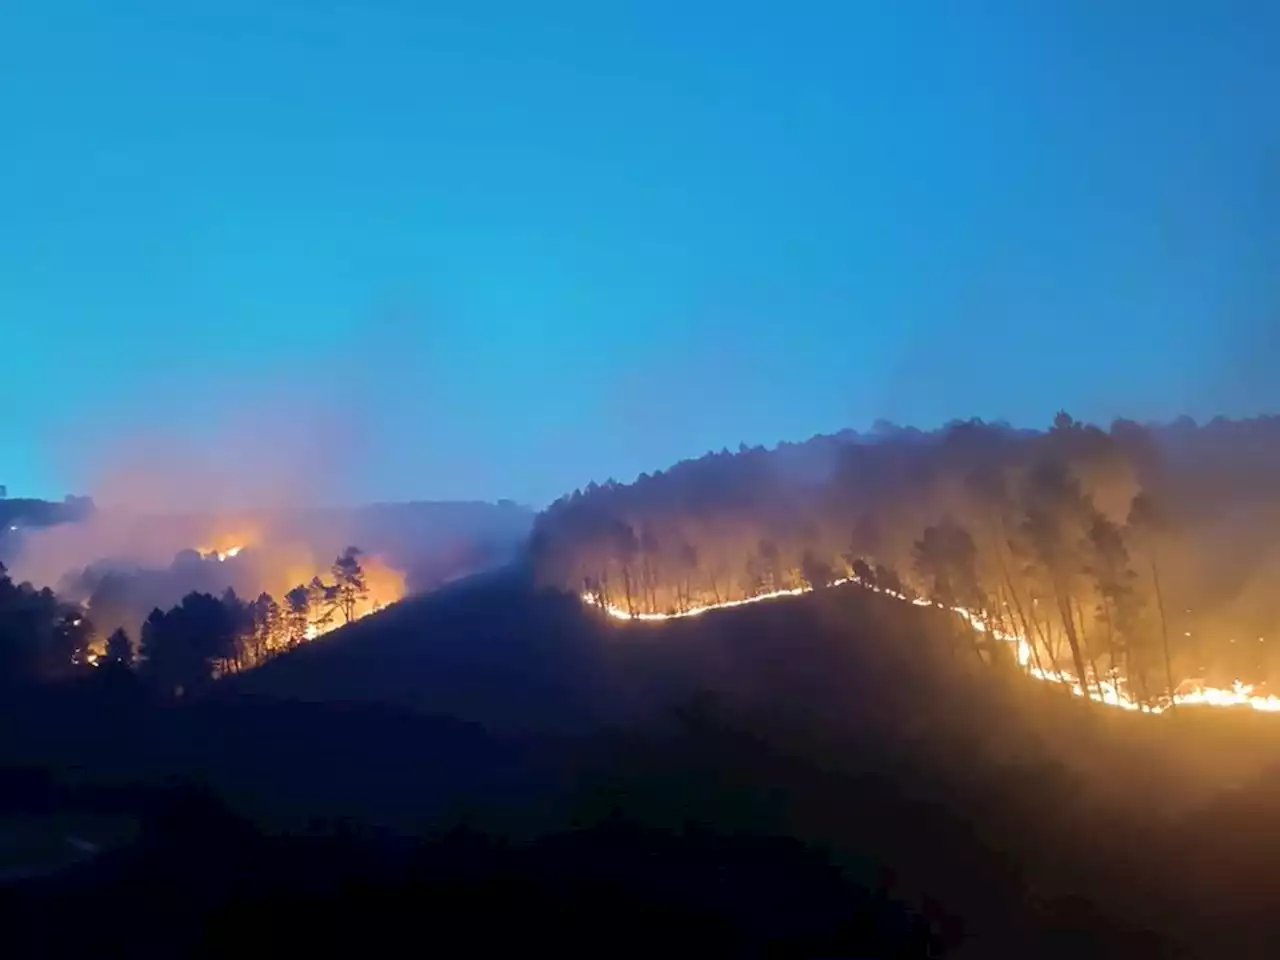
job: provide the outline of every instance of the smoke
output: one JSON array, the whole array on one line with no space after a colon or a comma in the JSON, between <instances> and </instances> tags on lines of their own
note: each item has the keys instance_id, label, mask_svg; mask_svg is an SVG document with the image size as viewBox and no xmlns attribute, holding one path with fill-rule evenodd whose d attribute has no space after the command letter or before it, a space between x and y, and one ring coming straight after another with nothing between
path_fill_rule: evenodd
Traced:
<instances>
[{"instance_id":1,"label":"smoke","mask_svg":"<svg viewBox=\"0 0 1280 960\"><path fill-rule=\"evenodd\" d=\"M190 590L218 592L229 587L250 598L263 590L276 596L327 571L337 553L355 541L351 511L316 511L317 506L342 502L362 456L367 410L341 389L342 381L317 372L316 385L290 386L287 382L235 388L203 401L176 397L169 412L162 397L155 398L156 411L144 419L153 424L177 413L182 422L171 427L126 425L69 429L56 444L56 454L96 507L85 521L24 530L11 570L17 579L52 587L74 600L88 601L109 575L118 598L127 579L130 615L175 603ZM404 575L372 554L364 564L387 600L398 599L404 592ZM198 557L235 547L244 551L226 563ZM137 628L137 622L99 625Z\"/></svg>"},{"instance_id":2,"label":"smoke","mask_svg":"<svg viewBox=\"0 0 1280 960\"><path fill-rule=\"evenodd\" d=\"M317 386L300 389L279 385L232 391L205 404L179 403L182 426L67 432L58 447L68 469L96 504L87 520L22 531L10 567L14 578L53 588L68 599L86 603L100 635L120 625L134 633L151 608L172 606L192 590L217 594L229 588L247 600L267 591L280 602L288 591L319 576L326 581L335 558L349 545L359 546L371 601L383 605L451 578L506 560L527 535L531 513L512 504L424 503L347 507L367 462L375 405L360 393L358 368L348 377L317 375Z\"/></svg>"},{"instance_id":3,"label":"smoke","mask_svg":"<svg viewBox=\"0 0 1280 960\"><path fill-rule=\"evenodd\" d=\"M166 411L164 395L150 399L160 409L140 412L115 429L96 420L92 426L68 432L56 452L68 475L104 509L152 515L182 513L221 514L242 509L273 510L342 500L366 451L362 448L372 413L356 396L347 395L341 385L347 382L316 369L317 381L294 387L286 381L253 386L238 382L222 393L200 400L174 400L175 411Z\"/></svg>"}]
</instances>

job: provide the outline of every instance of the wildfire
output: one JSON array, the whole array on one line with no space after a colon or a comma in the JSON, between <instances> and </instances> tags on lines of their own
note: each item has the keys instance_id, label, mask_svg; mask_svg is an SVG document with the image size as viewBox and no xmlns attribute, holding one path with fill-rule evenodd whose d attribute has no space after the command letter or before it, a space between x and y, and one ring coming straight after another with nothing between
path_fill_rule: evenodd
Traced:
<instances>
[{"instance_id":1,"label":"wildfire","mask_svg":"<svg viewBox=\"0 0 1280 960\"><path fill-rule=\"evenodd\" d=\"M224 529L206 533L212 534L204 538L206 545L199 547L197 551L202 559L223 562L236 557L250 546L257 544L261 541L261 531L246 523L236 523L230 531Z\"/></svg>"},{"instance_id":2,"label":"wildfire","mask_svg":"<svg viewBox=\"0 0 1280 960\"><path fill-rule=\"evenodd\" d=\"M1237 680L1227 689L1196 684L1192 689L1172 692L1169 705L1146 705L1135 699L1126 689L1123 681L1098 678L1087 688L1070 673L1046 670L1036 665L1032 645L1024 636L992 628L990 635L1014 648L1018 664L1031 678L1068 687L1074 695L1085 697L1108 706L1134 712L1161 714L1174 705L1221 707L1245 707L1261 712L1280 712L1280 698L1275 695L1262 696L1254 693L1254 687ZM672 613L631 613L615 605L602 604L594 594L585 593L580 596L585 604L599 608L611 618L630 621L665 621L699 616L708 612L811 593L812 587L803 586L759 594L743 599L703 605ZM937 606L931 601L919 598L913 599L897 592L866 584L855 577L837 579L829 586L836 587L852 584L919 606ZM963 608L950 608L977 632L988 633L987 626L976 612Z\"/></svg>"},{"instance_id":3,"label":"wildfire","mask_svg":"<svg viewBox=\"0 0 1280 960\"><path fill-rule=\"evenodd\" d=\"M243 554L236 576L253 586L242 595L251 605L259 592L272 599L278 612L269 619L257 622L249 635L242 639L242 648L234 663L215 665L215 675L251 668L301 642L308 642L381 610L403 598L405 594L405 575L376 555L358 554L364 589L362 594L347 601L340 599L329 564L323 563L312 547L292 539L273 543L258 536L248 537L223 535L210 538L196 551L205 561L223 563ZM301 608L292 607L291 592L302 590Z\"/></svg>"},{"instance_id":4,"label":"wildfire","mask_svg":"<svg viewBox=\"0 0 1280 960\"><path fill-rule=\"evenodd\" d=\"M215 549L202 548L198 551L203 559L224 562L239 555L244 548L242 545L234 545L221 550Z\"/></svg>"}]
</instances>

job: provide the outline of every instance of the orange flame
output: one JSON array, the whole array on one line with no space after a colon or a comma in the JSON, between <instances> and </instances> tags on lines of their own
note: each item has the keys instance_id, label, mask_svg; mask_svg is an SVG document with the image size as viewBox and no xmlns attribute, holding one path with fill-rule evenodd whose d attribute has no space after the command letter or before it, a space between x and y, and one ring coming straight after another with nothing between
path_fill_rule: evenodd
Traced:
<instances>
[{"instance_id":1,"label":"orange flame","mask_svg":"<svg viewBox=\"0 0 1280 960\"><path fill-rule=\"evenodd\" d=\"M235 545L222 550L216 549L202 548L198 550L202 558L208 560L215 560L222 562L235 557L245 548L241 545Z\"/></svg>"},{"instance_id":2,"label":"orange flame","mask_svg":"<svg viewBox=\"0 0 1280 960\"><path fill-rule=\"evenodd\" d=\"M1068 673L1044 670L1033 663L1032 644L1023 636L996 629L991 631L992 636L1014 648L1018 664L1035 680L1067 686L1075 696L1083 696L1108 706L1133 712L1160 714L1175 705L1221 707L1245 707L1261 712L1280 712L1280 697L1255 695L1253 686L1236 680L1229 689L1199 685L1185 692L1171 691L1169 705L1146 705L1135 699L1127 690L1122 680L1107 680L1097 678L1087 691L1077 678ZM681 612L632 614L616 605L603 605L594 594L585 593L580 596L584 603L601 609L611 618L630 621L664 621L699 616L711 611L736 607L782 598L799 596L811 592L811 587L804 586L759 594L743 599L697 606ZM897 592L866 584L853 577L836 579L830 587L854 584L917 606L939 606L930 600L909 598ZM987 626L975 611L958 607L950 608L976 631L986 633Z\"/></svg>"}]
</instances>

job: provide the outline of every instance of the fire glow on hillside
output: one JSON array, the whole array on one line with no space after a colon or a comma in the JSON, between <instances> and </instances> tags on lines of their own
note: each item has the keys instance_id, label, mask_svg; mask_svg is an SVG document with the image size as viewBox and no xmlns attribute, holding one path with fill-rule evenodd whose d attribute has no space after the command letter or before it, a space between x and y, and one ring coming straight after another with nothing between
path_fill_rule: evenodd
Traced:
<instances>
[{"instance_id":1,"label":"fire glow on hillside","mask_svg":"<svg viewBox=\"0 0 1280 960\"><path fill-rule=\"evenodd\" d=\"M236 536L212 536L201 539L202 547L183 551L170 567L119 574L114 588L96 592L83 602L89 615L110 626L98 630L82 661L97 667L106 653L106 635L129 611L130 589L153 589L144 605L172 612L192 595L218 596L237 627L230 654L221 656L212 665L214 677L254 668L269 659L380 610L404 598L406 576L379 557L350 547L333 560L325 563L326 554L305 543L286 539L271 541L240 528ZM127 620L126 632L140 638L147 625L138 630ZM140 620L144 615L135 608L132 615Z\"/></svg>"},{"instance_id":2,"label":"fire glow on hillside","mask_svg":"<svg viewBox=\"0 0 1280 960\"><path fill-rule=\"evenodd\" d=\"M238 641L236 658L215 666L215 676L254 668L269 659L379 611L403 598L405 590L404 575L378 558L350 548L328 569L321 569L314 563L298 567L299 557L285 563L283 551L276 557L259 545L249 549L233 543L216 549L199 551L204 560L220 563L253 561L260 568L264 558L281 562L281 568L274 570L268 580L297 584L277 599L265 592L245 607L250 623L249 632ZM343 568L344 562L359 565Z\"/></svg>"},{"instance_id":3,"label":"fire glow on hillside","mask_svg":"<svg viewBox=\"0 0 1280 960\"><path fill-rule=\"evenodd\" d=\"M986 633L1014 648L1018 665L1028 676L1040 681L1066 686L1077 696L1085 696L1104 705L1134 712L1153 714L1163 713L1171 706L1245 707L1261 712L1280 712L1280 697L1255 695L1253 686L1236 681L1228 688L1203 686L1171 692L1170 704L1143 705L1129 693L1123 681L1098 678L1086 690L1079 680L1068 673L1045 670L1037 664L1032 645L1025 637L997 629L990 630L977 613L961 608L952 608L955 613L977 632ZM812 587L802 586L758 594L747 598L691 607L681 612L663 613L631 613L615 605L603 605L593 593L583 593L580 598L588 605L602 609L609 617L620 620L657 622L698 616L712 611L737 607L783 598L795 597L812 592ZM852 584L919 606L937 606L931 600L913 599L894 591L863 583L852 577L836 579L830 586L837 587Z\"/></svg>"}]
</instances>

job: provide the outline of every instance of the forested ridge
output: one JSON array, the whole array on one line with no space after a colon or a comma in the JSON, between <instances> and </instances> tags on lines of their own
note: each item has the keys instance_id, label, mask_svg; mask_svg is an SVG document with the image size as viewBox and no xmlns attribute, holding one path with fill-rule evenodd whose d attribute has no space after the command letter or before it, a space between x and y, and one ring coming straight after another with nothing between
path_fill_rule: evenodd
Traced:
<instances>
[{"instance_id":1,"label":"forested ridge","mask_svg":"<svg viewBox=\"0 0 1280 960\"><path fill-rule=\"evenodd\" d=\"M536 520L531 549L540 580L634 614L672 613L789 588L822 587L846 577L973 611L985 625L1030 639L1034 666L1124 685L1137 702L1155 704L1183 683L1264 683L1275 666L1273 635L1280 611L1273 589L1280 531L1280 417L1149 426L1121 419L1105 429L1060 413L1047 431L1028 431L969 419L932 432L882 426L870 437L847 432L802 443L716 452L625 483L592 484L556 501ZM999 659L997 650L958 634L956 642L988 660Z\"/></svg>"}]
</instances>

